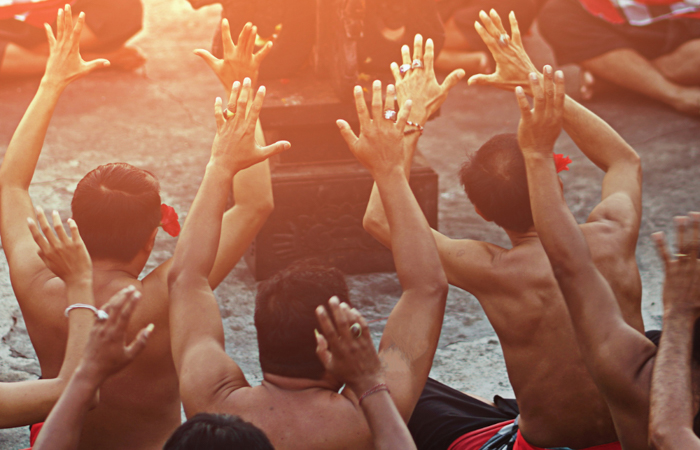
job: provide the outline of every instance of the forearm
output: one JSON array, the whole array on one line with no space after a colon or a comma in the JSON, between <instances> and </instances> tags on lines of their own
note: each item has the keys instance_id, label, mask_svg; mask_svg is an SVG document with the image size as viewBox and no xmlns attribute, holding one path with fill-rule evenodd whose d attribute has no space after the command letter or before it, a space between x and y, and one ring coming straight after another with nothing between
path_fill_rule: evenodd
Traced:
<instances>
[{"instance_id":1,"label":"forearm","mask_svg":"<svg viewBox=\"0 0 700 450\"><path fill-rule=\"evenodd\" d=\"M652 379L650 405L650 437L657 449L681 449L700 448L700 441L692 433L694 415L691 373L692 348L694 325L698 316L688 309L670 308L665 311L663 322L663 331L659 348L655 360ZM693 446L687 446L689 435L693 435Z\"/></svg>"},{"instance_id":2,"label":"forearm","mask_svg":"<svg viewBox=\"0 0 700 450\"><path fill-rule=\"evenodd\" d=\"M373 437L374 444L376 450L408 450L417 448L410 434L389 393L384 390L375 394L370 395L364 398L361 407L370 427Z\"/></svg>"},{"instance_id":3,"label":"forearm","mask_svg":"<svg viewBox=\"0 0 700 450\"><path fill-rule=\"evenodd\" d=\"M444 290L447 285L433 236L427 221L414 196L410 189L408 182L402 170L395 170L389 174L377 177L377 185L385 211L391 234L391 246L398 277L405 292L412 289Z\"/></svg>"},{"instance_id":4,"label":"forearm","mask_svg":"<svg viewBox=\"0 0 700 450\"><path fill-rule=\"evenodd\" d=\"M639 164L639 156L613 128L598 116L574 100L567 96L565 101L564 114L564 129L583 153L595 164L606 173L614 164Z\"/></svg>"},{"instance_id":5,"label":"forearm","mask_svg":"<svg viewBox=\"0 0 700 450\"><path fill-rule=\"evenodd\" d=\"M75 373L43 426L36 443L33 448L37 450L67 450L77 448L85 417L101 384L101 380L81 367Z\"/></svg>"},{"instance_id":6,"label":"forearm","mask_svg":"<svg viewBox=\"0 0 700 450\"><path fill-rule=\"evenodd\" d=\"M20 382L0 383L0 428L8 428L25 426L44 421L66 386L67 380L58 379L51 379L26 381Z\"/></svg>"},{"instance_id":7,"label":"forearm","mask_svg":"<svg viewBox=\"0 0 700 450\"><path fill-rule=\"evenodd\" d=\"M31 102L13 135L4 158L0 171L0 187L17 187L28 190L39 158L50 121L64 86L42 79L37 93Z\"/></svg>"}]
</instances>

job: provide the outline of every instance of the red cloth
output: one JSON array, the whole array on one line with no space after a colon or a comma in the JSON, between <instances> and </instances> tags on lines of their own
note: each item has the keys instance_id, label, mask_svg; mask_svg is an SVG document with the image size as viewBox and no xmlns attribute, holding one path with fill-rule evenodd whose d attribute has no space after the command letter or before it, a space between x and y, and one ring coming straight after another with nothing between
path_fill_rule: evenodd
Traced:
<instances>
[{"instance_id":1,"label":"red cloth","mask_svg":"<svg viewBox=\"0 0 700 450\"><path fill-rule=\"evenodd\" d=\"M505 426L513 423L513 419L481 429L464 435L451 444L448 450L479 450L482 446ZM527 443L518 429L516 441L513 450L546 450ZM592 447L585 450L621 450L621 446L619 442L604 444Z\"/></svg>"},{"instance_id":2,"label":"red cloth","mask_svg":"<svg viewBox=\"0 0 700 450\"><path fill-rule=\"evenodd\" d=\"M31 450L32 448L35 444L41 430L45 422L41 422L41 423L34 424L30 426L30 448L23 450Z\"/></svg>"},{"instance_id":3,"label":"red cloth","mask_svg":"<svg viewBox=\"0 0 700 450\"><path fill-rule=\"evenodd\" d=\"M43 27L43 23L53 23L57 15L58 8L62 7L67 3L72 4L72 1L60 0L43 0L27 3L14 3L4 6L0 6L0 20L5 19L12 19L18 16L25 16L23 21L28 24L37 27Z\"/></svg>"}]
</instances>

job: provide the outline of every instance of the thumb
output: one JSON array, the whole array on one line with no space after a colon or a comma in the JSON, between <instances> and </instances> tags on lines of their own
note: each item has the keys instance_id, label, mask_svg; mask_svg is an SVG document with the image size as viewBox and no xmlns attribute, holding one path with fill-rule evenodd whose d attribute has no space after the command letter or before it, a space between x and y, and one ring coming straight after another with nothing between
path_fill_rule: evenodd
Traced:
<instances>
[{"instance_id":1,"label":"thumb","mask_svg":"<svg viewBox=\"0 0 700 450\"><path fill-rule=\"evenodd\" d=\"M153 330L155 326L153 324L149 324L148 326L141 330L137 336L131 344L126 348L125 353L130 363L145 347L149 336Z\"/></svg>"},{"instance_id":2,"label":"thumb","mask_svg":"<svg viewBox=\"0 0 700 450\"><path fill-rule=\"evenodd\" d=\"M314 329L317 343L317 347L316 352L319 359L327 370L330 365L332 356L332 355L328 349L328 344L324 336Z\"/></svg>"},{"instance_id":3,"label":"thumb","mask_svg":"<svg viewBox=\"0 0 700 450\"><path fill-rule=\"evenodd\" d=\"M340 133L348 145L352 148L359 138L354 134L354 133L349 124L345 121L341 119L336 121L338 128L339 126Z\"/></svg>"},{"instance_id":4,"label":"thumb","mask_svg":"<svg viewBox=\"0 0 700 450\"><path fill-rule=\"evenodd\" d=\"M262 148L259 150L265 155L263 159L267 159L272 156L287 150L291 148L291 144L287 141L278 141L278 142Z\"/></svg>"},{"instance_id":5,"label":"thumb","mask_svg":"<svg viewBox=\"0 0 700 450\"><path fill-rule=\"evenodd\" d=\"M194 54L198 56L205 61L205 63L211 67L213 69L219 60L215 57L208 51L203 49L196 49L198 50L194 50Z\"/></svg>"},{"instance_id":6,"label":"thumb","mask_svg":"<svg viewBox=\"0 0 700 450\"><path fill-rule=\"evenodd\" d=\"M109 67L111 63L106 59L95 59L97 60L92 60L85 63L86 68L86 72L91 72L94 70L101 68L105 68Z\"/></svg>"},{"instance_id":7,"label":"thumb","mask_svg":"<svg viewBox=\"0 0 700 450\"><path fill-rule=\"evenodd\" d=\"M462 69L457 69L449 74L444 81L441 86L444 91L448 91L454 87L458 82L466 76L466 72Z\"/></svg>"},{"instance_id":8,"label":"thumb","mask_svg":"<svg viewBox=\"0 0 700 450\"><path fill-rule=\"evenodd\" d=\"M477 74L470 77L468 81L468 85L489 85L497 83L497 76L495 73L487 75L481 74Z\"/></svg>"}]
</instances>

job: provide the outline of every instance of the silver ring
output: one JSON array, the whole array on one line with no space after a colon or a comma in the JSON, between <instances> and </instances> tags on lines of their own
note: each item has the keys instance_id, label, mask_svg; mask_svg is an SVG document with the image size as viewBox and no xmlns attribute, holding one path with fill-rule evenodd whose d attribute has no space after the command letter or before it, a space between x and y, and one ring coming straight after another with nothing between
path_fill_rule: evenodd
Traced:
<instances>
[{"instance_id":1,"label":"silver ring","mask_svg":"<svg viewBox=\"0 0 700 450\"><path fill-rule=\"evenodd\" d=\"M358 339L361 337L362 333L362 328L360 324L356 322L352 326L351 324L350 330L354 339Z\"/></svg>"},{"instance_id":2,"label":"silver ring","mask_svg":"<svg viewBox=\"0 0 700 450\"><path fill-rule=\"evenodd\" d=\"M397 120L397 112L393 110L386 110L384 113L384 118L393 122L396 122Z\"/></svg>"},{"instance_id":3,"label":"silver ring","mask_svg":"<svg viewBox=\"0 0 700 450\"><path fill-rule=\"evenodd\" d=\"M411 68L414 69L420 69L424 67L423 63L422 61L418 59L414 59L411 65Z\"/></svg>"},{"instance_id":4,"label":"silver ring","mask_svg":"<svg viewBox=\"0 0 700 450\"><path fill-rule=\"evenodd\" d=\"M507 46L510 38L508 34L502 33L504 34L501 34L498 41L500 45L504 47Z\"/></svg>"},{"instance_id":5,"label":"silver ring","mask_svg":"<svg viewBox=\"0 0 700 450\"><path fill-rule=\"evenodd\" d=\"M412 69L412 65L410 64L402 64L399 68L400 73L403 75L404 75Z\"/></svg>"},{"instance_id":6,"label":"silver ring","mask_svg":"<svg viewBox=\"0 0 700 450\"><path fill-rule=\"evenodd\" d=\"M223 115L226 120L228 120L234 117L235 115L236 114L232 112L226 108L226 109L223 110Z\"/></svg>"}]
</instances>

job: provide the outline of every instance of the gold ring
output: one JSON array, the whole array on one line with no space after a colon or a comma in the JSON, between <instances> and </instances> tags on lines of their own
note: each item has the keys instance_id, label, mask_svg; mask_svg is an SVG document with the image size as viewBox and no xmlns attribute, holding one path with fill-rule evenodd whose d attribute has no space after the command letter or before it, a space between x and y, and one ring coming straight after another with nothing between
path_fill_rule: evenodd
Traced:
<instances>
[{"instance_id":1,"label":"gold ring","mask_svg":"<svg viewBox=\"0 0 700 450\"><path fill-rule=\"evenodd\" d=\"M675 256L676 258L680 258L687 257L690 255L686 254L676 253Z\"/></svg>"},{"instance_id":2,"label":"gold ring","mask_svg":"<svg viewBox=\"0 0 700 450\"><path fill-rule=\"evenodd\" d=\"M223 112L223 115L226 120L228 120L234 117L235 115L236 114L232 112L226 108Z\"/></svg>"},{"instance_id":3,"label":"gold ring","mask_svg":"<svg viewBox=\"0 0 700 450\"><path fill-rule=\"evenodd\" d=\"M362 333L362 328L360 324L356 322L352 326L351 324L350 330L354 339L357 339L361 337Z\"/></svg>"}]
</instances>

